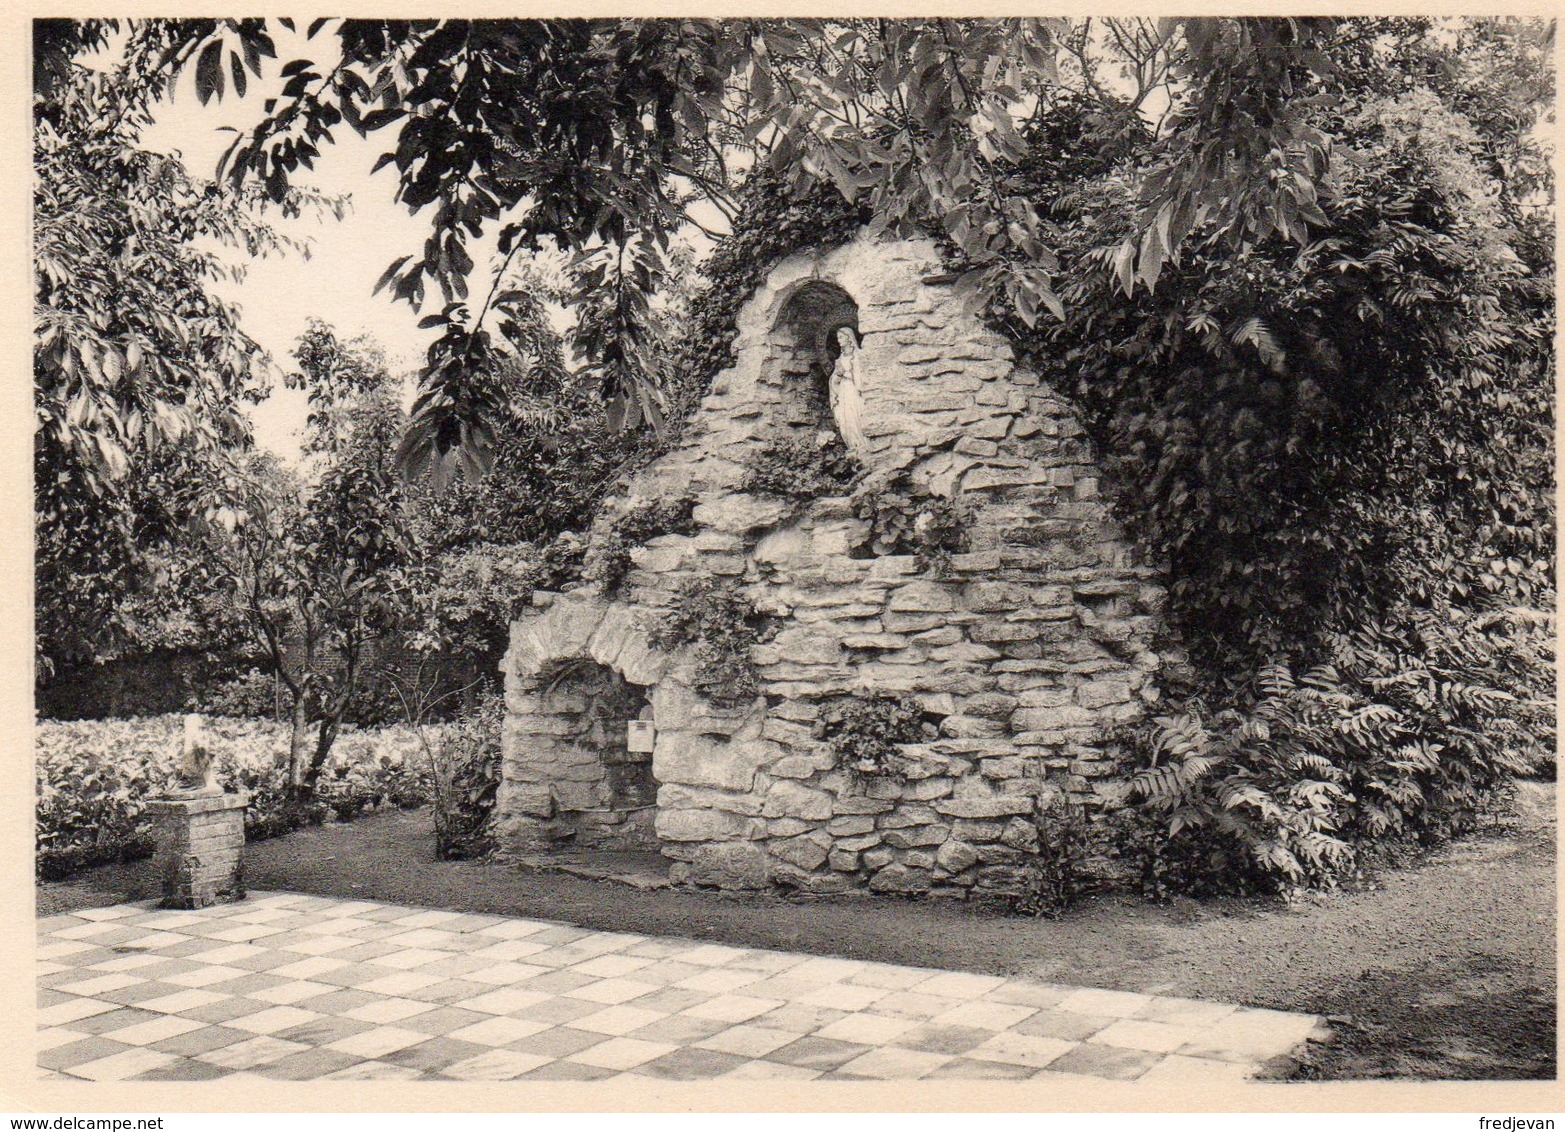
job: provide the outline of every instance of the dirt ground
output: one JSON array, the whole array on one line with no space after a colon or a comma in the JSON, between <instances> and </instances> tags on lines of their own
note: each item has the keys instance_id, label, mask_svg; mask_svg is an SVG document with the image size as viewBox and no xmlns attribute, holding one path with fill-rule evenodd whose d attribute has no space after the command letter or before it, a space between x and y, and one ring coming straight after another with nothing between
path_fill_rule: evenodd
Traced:
<instances>
[{"instance_id":1,"label":"dirt ground","mask_svg":"<svg viewBox=\"0 0 1565 1132\"><path fill-rule=\"evenodd\" d=\"M608 882L491 864L434 861L427 813L390 813L304 831L251 846L246 856L249 886L549 919L595 928L688 938L1225 1001L1326 1015L1337 1034L1332 1044L1311 1047L1296 1075L1309 1078L1519 1079L1555 1076L1555 789L1552 783L1523 783L1509 820L1437 851L1411 867L1387 870L1365 891L1332 894L1296 907L1258 901L1178 902L1154 907L1123 896L1090 899L1057 920L1034 920L946 901L853 897L800 899L676 890L643 891ZM37 887L40 915L151 895L146 862L101 868L71 881Z\"/></svg>"}]
</instances>

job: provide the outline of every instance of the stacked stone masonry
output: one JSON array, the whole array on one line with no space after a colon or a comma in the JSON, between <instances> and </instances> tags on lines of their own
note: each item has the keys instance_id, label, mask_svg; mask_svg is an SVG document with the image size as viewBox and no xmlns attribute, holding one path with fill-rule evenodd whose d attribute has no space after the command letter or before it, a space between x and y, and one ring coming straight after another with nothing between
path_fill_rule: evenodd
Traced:
<instances>
[{"instance_id":1,"label":"stacked stone masonry","mask_svg":"<svg viewBox=\"0 0 1565 1132\"><path fill-rule=\"evenodd\" d=\"M244 794L221 794L186 798L158 799L147 806L156 819L153 872L161 881L163 907L194 909L243 899L244 812L248 799Z\"/></svg>"},{"instance_id":2,"label":"stacked stone masonry","mask_svg":"<svg viewBox=\"0 0 1565 1132\"><path fill-rule=\"evenodd\" d=\"M583 815L598 812L587 844L644 837L646 813L675 879L725 887L789 886L813 892L1017 892L1041 841L1035 818L1056 799L1098 804L1121 789L1106 733L1146 711L1163 661L1153 648L1163 593L1155 572L1134 562L1070 405L1014 359L1007 342L961 308L930 242L857 240L834 250L796 255L780 264L740 313L735 366L717 377L680 446L634 477L599 523L642 501L695 496L695 534L659 536L633 552L634 570L612 598L587 587L544 596L514 625L506 665L508 711L497 819L504 838L529 847L582 837ZM749 469L773 440L832 428L821 393L819 311L858 332L864 476L857 496L904 474L926 494L957 502L968 544L937 572L911 554L865 555L868 529L849 496L794 501L745 491ZM692 690L695 658L651 649L647 634L691 577L729 577L769 619L770 630L751 655L762 693L745 705L715 704ZM822 714L835 702L866 692L914 695L936 735L905 747L906 780L860 776L840 766L821 732ZM625 755L623 736L579 742L581 712L607 671L642 694L656 734L644 790L656 789L654 812L582 788Z\"/></svg>"}]
</instances>

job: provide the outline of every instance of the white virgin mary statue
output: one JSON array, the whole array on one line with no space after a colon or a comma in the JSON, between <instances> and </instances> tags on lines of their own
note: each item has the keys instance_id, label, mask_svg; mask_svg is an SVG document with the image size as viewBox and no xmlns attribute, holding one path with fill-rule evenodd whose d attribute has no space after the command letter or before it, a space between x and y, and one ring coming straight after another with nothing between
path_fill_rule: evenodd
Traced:
<instances>
[{"instance_id":1,"label":"white virgin mary statue","mask_svg":"<svg viewBox=\"0 0 1565 1132\"><path fill-rule=\"evenodd\" d=\"M862 452L868 445L862 429L863 400L861 391L862 363L858 338L851 327L843 326L835 331L838 353L829 381L829 401L832 414L838 430L850 452Z\"/></svg>"}]
</instances>

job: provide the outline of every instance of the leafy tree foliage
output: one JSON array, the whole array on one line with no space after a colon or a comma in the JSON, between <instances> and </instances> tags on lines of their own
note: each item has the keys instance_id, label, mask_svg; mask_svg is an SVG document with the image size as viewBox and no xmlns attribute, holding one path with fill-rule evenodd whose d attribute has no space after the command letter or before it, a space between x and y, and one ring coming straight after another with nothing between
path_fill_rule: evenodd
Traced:
<instances>
[{"instance_id":1,"label":"leafy tree foliage","mask_svg":"<svg viewBox=\"0 0 1565 1132\"><path fill-rule=\"evenodd\" d=\"M381 282L416 306L432 286L443 296L446 333L432 352L410 454L459 450L481 466L492 401L486 358L500 340L526 350L522 298L491 286L483 303L469 308L470 239L496 226L505 270L514 254L551 245L578 258L575 306L600 299L575 341L618 422L659 424L663 411L647 297L664 275L670 240L702 199L731 214L736 178L757 164L780 172L795 195L818 183L864 205L876 226L894 230L934 223L961 254L964 286L977 299L1000 299L1026 323L1063 310L1053 279L1058 266L1043 219L1026 195L1007 191L1003 171L1027 152L1019 112L1058 84L1057 62L1072 25L1062 19L732 20L579 19L575 20L316 20L305 31L301 54L281 67L284 87L251 134L237 138L224 163L233 183L259 182L277 199L343 127L388 138L379 164L397 169L400 201L432 219L424 251L395 260ZM1146 187L1136 271L1153 280L1199 214L1237 242L1280 230L1297 238L1310 218L1320 148L1293 104L1323 60L1317 45L1333 31L1331 20L1170 21L1156 31L1160 43L1175 43L1187 108ZM194 59L202 98L243 92L245 79L274 48L270 30L252 21L161 21L133 37L132 67L161 76Z\"/></svg>"},{"instance_id":2,"label":"leafy tree foliage","mask_svg":"<svg viewBox=\"0 0 1565 1132\"><path fill-rule=\"evenodd\" d=\"M34 456L37 529L38 676L44 680L57 668L172 641L156 634L167 613L201 588L170 550L181 542L185 524L208 506L199 489L213 466L250 441L244 405L265 395L266 357L240 327L237 309L213 295L212 283L241 274L219 250L224 246L247 258L295 247L264 222L258 188L231 189L189 175L177 160L142 149L139 139L161 85L149 75L92 72L70 61L70 52L101 43L102 25L41 20L34 37L39 52L34 110L35 432ZM285 207L295 210L308 198L290 189Z\"/></svg>"}]
</instances>

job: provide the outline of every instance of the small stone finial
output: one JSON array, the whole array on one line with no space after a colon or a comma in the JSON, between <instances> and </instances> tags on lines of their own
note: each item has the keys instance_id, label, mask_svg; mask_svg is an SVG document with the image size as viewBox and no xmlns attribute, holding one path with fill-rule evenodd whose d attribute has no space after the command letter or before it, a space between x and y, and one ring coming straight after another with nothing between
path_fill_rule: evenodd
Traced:
<instances>
[{"instance_id":1,"label":"small stone finial","mask_svg":"<svg viewBox=\"0 0 1565 1132\"><path fill-rule=\"evenodd\" d=\"M176 765L175 771L178 781L177 792L183 794L219 794L222 790L216 781L212 765L213 758L202 718L199 714L187 714L184 719L181 755Z\"/></svg>"}]
</instances>

